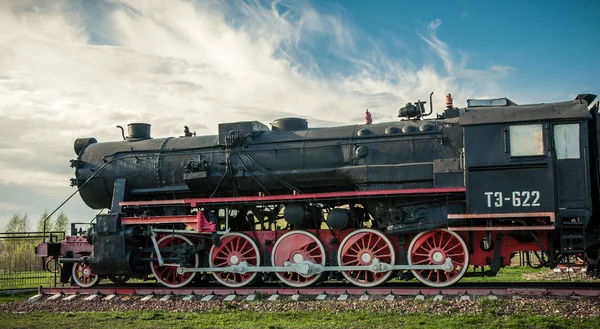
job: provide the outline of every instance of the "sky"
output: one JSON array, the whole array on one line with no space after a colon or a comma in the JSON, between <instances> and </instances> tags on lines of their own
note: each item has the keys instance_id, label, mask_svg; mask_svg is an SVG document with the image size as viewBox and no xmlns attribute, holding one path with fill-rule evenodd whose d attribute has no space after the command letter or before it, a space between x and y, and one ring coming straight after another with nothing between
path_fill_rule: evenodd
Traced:
<instances>
[{"instance_id":1,"label":"sky","mask_svg":"<svg viewBox=\"0 0 600 329\"><path fill-rule=\"evenodd\" d=\"M216 133L218 123L257 120L267 124L280 117L297 116L307 118L311 127L362 123L366 107L371 111L374 122L393 121L403 104L425 99L434 91L434 109L443 109L445 93L452 93L456 106L463 107L468 98L507 97L517 103L541 103L573 99L579 93L600 93L600 1L389 1L215 1L147 0L66 1L0 0L0 229L17 212L35 220L45 209L52 211L76 190L68 185L74 175L68 161L75 158L72 141L80 137L95 137L99 142L121 140L116 126L134 122L151 123L153 137L180 136L185 124L199 135ZM62 209L72 222L89 222L97 212L86 207L77 194Z\"/></svg>"}]
</instances>

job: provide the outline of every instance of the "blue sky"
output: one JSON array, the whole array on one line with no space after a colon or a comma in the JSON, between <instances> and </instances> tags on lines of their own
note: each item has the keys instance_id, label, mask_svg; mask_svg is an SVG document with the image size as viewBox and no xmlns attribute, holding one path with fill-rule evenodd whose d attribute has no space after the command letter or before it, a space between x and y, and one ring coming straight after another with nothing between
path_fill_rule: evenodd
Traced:
<instances>
[{"instance_id":1,"label":"blue sky","mask_svg":"<svg viewBox=\"0 0 600 329\"><path fill-rule=\"evenodd\" d=\"M200 135L216 133L218 123L252 120L268 123L280 117L297 116L307 118L311 127L362 123L365 108L369 108L375 122L396 120L397 110L406 103L426 98L434 90L434 109L443 109L445 93L452 93L457 106L464 106L467 98L508 97L518 103L538 103L572 99L578 93L600 93L600 37L600 6L598 1L327 1L116 0L88 1L4 0L0 2L0 186L0 228L15 211L36 219L45 208L52 210L73 192L68 180L74 176L68 161L74 158L72 143L78 137L96 137L100 142L120 140L120 133L113 127L133 122L150 122L154 137L179 136L185 124ZM63 208L72 221L89 221L95 214L77 196Z\"/></svg>"},{"instance_id":2,"label":"blue sky","mask_svg":"<svg viewBox=\"0 0 600 329\"><path fill-rule=\"evenodd\" d=\"M426 35L431 22L441 22L437 30L437 37L448 45L450 55L457 61L465 60L471 69L484 69L492 65L512 67L512 72L501 82L507 91L521 92L562 97L566 91L597 92L600 86L600 1L368 1L348 0L339 2L317 1L312 2L318 10L339 15L357 31L357 49L368 51L371 41L378 43L389 57L408 59L418 67L429 63L443 69L420 36ZM335 60L324 44L314 51L323 55L324 60Z\"/></svg>"}]
</instances>

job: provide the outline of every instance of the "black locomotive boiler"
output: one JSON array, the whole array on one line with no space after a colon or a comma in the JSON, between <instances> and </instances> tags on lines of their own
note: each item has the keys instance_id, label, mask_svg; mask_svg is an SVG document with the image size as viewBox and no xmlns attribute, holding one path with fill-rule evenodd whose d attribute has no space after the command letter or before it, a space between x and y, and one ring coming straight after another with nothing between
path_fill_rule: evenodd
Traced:
<instances>
[{"instance_id":1,"label":"black locomotive boiler","mask_svg":"<svg viewBox=\"0 0 600 329\"><path fill-rule=\"evenodd\" d=\"M434 118L425 118L434 112L420 101L399 109L400 121L373 124L367 111L367 124L324 128L309 128L306 119L280 118L267 126L255 121L220 124L216 136L195 136L186 129L184 137L152 138L149 124L133 123L120 141L99 143L93 138L82 138L75 141L77 159L70 161L77 177L71 181L88 207L108 210L97 216L87 235L89 249L38 247L39 255L64 257L63 279L71 276L78 285L89 288L105 276L121 283L128 278L154 279L161 284L175 289L199 280L210 280L229 287L242 287L257 280L278 281L293 287L305 287L326 280L343 280L362 287L375 286L391 278L415 278L428 286L443 287L458 282L472 265L486 270L483 275L495 275L518 251L534 251L540 264L551 267L579 256L588 263L588 272L597 276L600 244L600 177L599 173L600 137L597 103L589 108L596 95L582 94L572 101L542 104L518 105L505 98L486 100L467 100L467 108L454 108L449 94L445 111Z\"/></svg>"}]
</instances>

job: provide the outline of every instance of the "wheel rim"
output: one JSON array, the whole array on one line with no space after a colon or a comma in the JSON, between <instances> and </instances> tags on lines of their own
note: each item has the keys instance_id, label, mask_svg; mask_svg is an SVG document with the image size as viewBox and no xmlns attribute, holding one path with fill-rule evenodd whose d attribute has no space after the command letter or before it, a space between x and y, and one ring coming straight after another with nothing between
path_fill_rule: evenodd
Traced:
<instances>
[{"instance_id":1,"label":"wheel rim","mask_svg":"<svg viewBox=\"0 0 600 329\"><path fill-rule=\"evenodd\" d=\"M395 265L395 252L392 244L384 234L378 231L371 229L360 229L349 234L342 242L338 250L338 262L340 266L367 266L372 264L373 259L377 258L379 262ZM363 287L372 287L384 282L391 276L392 272L374 272L367 270L359 270L357 271L348 271L342 272L343 276L350 282L355 285Z\"/></svg>"},{"instance_id":2,"label":"wheel rim","mask_svg":"<svg viewBox=\"0 0 600 329\"><path fill-rule=\"evenodd\" d=\"M454 232L446 230L433 230L418 234L411 242L408 253L409 254L408 261L410 265L437 265L444 264L449 256L455 268L451 271L447 272L443 270L412 270L413 275L421 282L429 286L436 287L443 287L448 286L457 282L462 278L468 267L469 261L469 256L466 245L462 238Z\"/></svg>"},{"instance_id":3,"label":"wheel rim","mask_svg":"<svg viewBox=\"0 0 600 329\"><path fill-rule=\"evenodd\" d=\"M189 272L178 275L176 266L160 266L158 261L152 261L150 265L153 274L158 282L167 287L174 288L182 287L188 284L194 279L196 272ZM181 235L174 235L170 234L163 237L157 242L159 248L168 248L182 244L193 245L192 241ZM192 264L193 267L198 267L199 263L199 256L195 253L192 258L187 260ZM160 252L163 259L169 258L172 254L169 252ZM151 255L152 258L156 257L155 251Z\"/></svg>"},{"instance_id":4,"label":"wheel rim","mask_svg":"<svg viewBox=\"0 0 600 329\"><path fill-rule=\"evenodd\" d=\"M246 235L241 233L231 233L221 238L221 246L212 246L209 257L210 266L218 268L222 267L226 267L239 264L244 261L250 266L260 266L260 253L258 248L254 241ZM214 272L213 275L217 281L226 286L231 287L240 287L251 283L258 276L257 272L240 273L224 272Z\"/></svg>"},{"instance_id":5,"label":"wheel rim","mask_svg":"<svg viewBox=\"0 0 600 329\"><path fill-rule=\"evenodd\" d=\"M284 266L285 262L295 263L297 264L304 261L309 261L315 264L325 265L326 260L324 247L317 237L308 232L302 231L291 231L280 237L273 248L271 257L273 266ZM276 272L276 276L283 282L288 285L294 287L303 287L311 285L320 279L323 274L317 274L307 277L294 272Z\"/></svg>"},{"instance_id":6,"label":"wheel rim","mask_svg":"<svg viewBox=\"0 0 600 329\"><path fill-rule=\"evenodd\" d=\"M90 266L83 263L76 263L73 267L72 272L72 276L76 284L81 287L86 288L94 286L98 281L98 276L92 271Z\"/></svg>"}]
</instances>

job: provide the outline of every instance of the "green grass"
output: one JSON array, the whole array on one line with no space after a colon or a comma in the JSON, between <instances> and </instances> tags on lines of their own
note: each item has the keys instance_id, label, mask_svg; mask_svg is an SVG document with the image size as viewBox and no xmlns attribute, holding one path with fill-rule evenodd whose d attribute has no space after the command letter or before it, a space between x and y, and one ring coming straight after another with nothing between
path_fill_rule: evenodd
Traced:
<instances>
[{"instance_id":1,"label":"green grass","mask_svg":"<svg viewBox=\"0 0 600 329\"><path fill-rule=\"evenodd\" d=\"M34 295L34 293L29 293L31 294L18 294L10 295L0 294L0 304L2 304L19 301L25 300Z\"/></svg>"},{"instance_id":2,"label":"green grass","mask_svg":"<svg viewBox=\"0 0 600 329\"><path fill-rule=\"evenodd\" d=\"M529 274L542 273L547 272L552 270L545 268L535 269L525 266L509 266L500 269L500 270L495 277L465 277L459 282L531 282L542 281L546 282L549 280L529 280L524 277L525 274ZM470 268L468 273L473 272ZM481 270L479 269L478 274Z\"/></svg>"},{"instance_id":3,"label":"green grass","mask_svg":"<svg viewBox=\"0 0 600 329\"><path fill-rule=\"evenodd\" d=\"M108 328L112 327L141 328L268 328L272 329L295 328L316 328L321 329L338 328L480 328L484 326L488 328L596 328L600 327L600 317L586 320L566 319L561 317L517 316L471 315L441 315L415 314L405 315L390 313L375 313L363 311L333 313L323 312L306 313L300 312L250 312L246 311L225 313L214 311L203 313L186 312L144 311L140 312L130 311L128 312L99 312L61 313L41 312L21 314L0 313L0 321L3 327L18 328Z\"/></svg>"}]
</instances>

